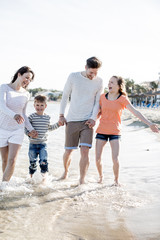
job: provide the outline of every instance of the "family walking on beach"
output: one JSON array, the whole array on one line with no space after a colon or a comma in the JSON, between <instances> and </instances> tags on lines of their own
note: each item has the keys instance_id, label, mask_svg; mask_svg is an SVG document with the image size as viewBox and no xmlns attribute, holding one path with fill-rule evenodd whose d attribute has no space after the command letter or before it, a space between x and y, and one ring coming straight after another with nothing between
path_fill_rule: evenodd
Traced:
<instances>
[{"instance_id":1,"label":"family walking on beach","mask_svg":"<svg viewBox=\"0 0 160 240\"><path fill-rule=\"evenodd\" d=\"M109 140L111 148L113 165L114 181L114 185L119 186L119 155L121 132L121 119L122 111L126 108L134 115L150 127L153 132L159 132L158 127L143 116L130 102L125 91L125 83L122 77L114 76L111 77L108 84L108 92L103 94L103 88L102 79L97 76L98 71L102 64L100 60L93 56L86 61L85 70L81 72L70 73L64 88L60 108L60 113L58 122L54 124L50 124L50 116L45 114L45 110L47 106L47 100L45 96L35 96L34 103L35 112L28 117L26 115L26 109L29 98L29 94L27 90L28 85L34 78L34 73L29 67L25 66L19 69L15 74L12 81L8 84L2 84L0 87L0 148L2 163L2 172L3 170L2 184L9 181L13 174L17 156L23 141L25 131L29 138L29 173L31 178L37 169L37 161L39 156L39 164L44 180L48 171L47 144L47 132L56 129L61 126L65 125L65 149L63 157L64 172L60 179L66 179L71 161L71 155L73 150L80 147L80 159L79 163L80 171L80 175L79 184L85 183L85 178L89 165L89 150L92 146L93 130L97 119L100 118L98 127L96 131L96 152L95 154L96 164L99 176L99 182L102 183L103 179L102 161L101 157L104 146ZM65 108L70 97L70 106L67 114L65 117Z\"/></svg>"}]
</instances>

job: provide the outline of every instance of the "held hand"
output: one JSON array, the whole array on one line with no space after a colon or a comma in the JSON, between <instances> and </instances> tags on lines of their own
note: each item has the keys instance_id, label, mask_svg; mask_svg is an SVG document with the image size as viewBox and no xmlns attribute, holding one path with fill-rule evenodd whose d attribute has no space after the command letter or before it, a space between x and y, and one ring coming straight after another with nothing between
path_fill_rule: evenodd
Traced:
<instances>
[{"instance_id":1,"label":"held hand","mask_svg":"<svg viewBox=\"0 0 160 240\"><path fill-rule=\"evenodd\" d=\"M157 125L156 124L152 124L151 123L150 128L153 132L159 133L159 130Z\"/></svg>"},{"instance_id":2,"label":"held hand","mask_svg":"<svg viewBox=\"0 0 160 240\"><path fill-rule=\"evenodd\" d=\"M58 123L60 126L64 126L62 125L67 124L67 122L64 116L60 116L59 119Z\"/></svg>"},{"instance_id":3,"label":"held hand","mask_svg":"<svg viewBox=\"0 0 160 240\"><path fill-rule=\"evenodd\" d=\"M31 130L33 131L29 132L28 136L33 138L37 138L38 136L38 132L35 130Z\"/></svg>"},{"instance_id":4,"label":"held hand","mask_svg":"<svg viewBox=\"0 0 160 240\"><path fill-rule=\"evenodd\" d=\"M14 118L18 124L22 124L24 121L24 119L21 115L17 114L14 116Z\"/></svg>"},{"instance_id":5,"label":"held hand","mask_svg":"<svg viewBox=\"0 0 160 240\"><path fill-rule=\"evenodd\" d=\"M101 114L101 112L100 110L97 116L97 119L100 118Z\"/></svg>"},{"instance_id":6,"label":"held hand","mask_svg":"<svg viewBox=\"0 0 160 240\"><path fill-rule=\"evenodd\" d=\"M87 120L85 124L88 125L89 128L93 128L95 125L95 121L92 119L88 119L90 120Z\"/></svg>"}]
</instances>

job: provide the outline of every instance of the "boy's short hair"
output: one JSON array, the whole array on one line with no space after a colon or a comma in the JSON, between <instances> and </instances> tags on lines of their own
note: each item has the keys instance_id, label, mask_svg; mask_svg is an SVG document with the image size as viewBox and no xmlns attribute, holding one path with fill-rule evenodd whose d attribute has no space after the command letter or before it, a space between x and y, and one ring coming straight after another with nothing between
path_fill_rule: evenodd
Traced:
<instances>
[{"instance_id":1,"label":"boy's short hair","mask_svg":"<svg viewBox=\"0 0 160 240\"><path fill-rule=\"evenodd\" d=\"M86 60L86 66L89 68L96 68L97 69L101 67L102 63L99 59L95 57L92 57Z\"/></svg>"},{"instance_id":2,"label":"boy's short hair","mask_svg":"<svg viewBox=\"0 0 160 240\"><path fill-rule=\"evenodd\" d=\"M47 100L46 96L38 95L34 98L34 101L37 101L42 103L45 102L46 104Z\"/></svg>"}]
</instances>

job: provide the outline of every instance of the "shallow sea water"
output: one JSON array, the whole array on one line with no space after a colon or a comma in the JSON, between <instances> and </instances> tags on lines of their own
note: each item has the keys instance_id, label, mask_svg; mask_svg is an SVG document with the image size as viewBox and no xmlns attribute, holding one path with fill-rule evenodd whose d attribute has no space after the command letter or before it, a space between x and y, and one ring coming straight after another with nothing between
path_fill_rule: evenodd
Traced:
<instances>
[{"instance_id":1,"label":"shallow sea water","mask_svg":"<svg viewBox=\"0 0 160 240\"><path fill-rule=\"evenodd\" d=\"M120 177L121 187L110 187L113 182L113 177L111 155L109 144L105 147L103 155L103 168L105 178L103 184L97 184L98 176L95 164L94 151L95 139L93 143L93 147L90 151L90 164L86 179L86 184L78 186L79 172L79 149L73 152L69 176L65 181L58 181L63 172L63 164L62 159L64 148L64 126L58 129L49 133L48 142L49 166L49 175L45 183L42 183L42 179L39 168L32 181L28 177L28 140L26 136L17 161L14 175L9 183L5 186L0 194L0 239L7 240L17 239L52 240L125 240L135 239L156 240L160 239L160 205L159 201L160 193L160 189L159 185L160 179L160 147L159 136L135 122L128 114L124 114L123 129L120 158ZM58 119L59 107L59 103L48 103L47 111L51 116L54 124ZM33 102L29 102L28 113L33 112Z\"/></svg>"}]
</instances>

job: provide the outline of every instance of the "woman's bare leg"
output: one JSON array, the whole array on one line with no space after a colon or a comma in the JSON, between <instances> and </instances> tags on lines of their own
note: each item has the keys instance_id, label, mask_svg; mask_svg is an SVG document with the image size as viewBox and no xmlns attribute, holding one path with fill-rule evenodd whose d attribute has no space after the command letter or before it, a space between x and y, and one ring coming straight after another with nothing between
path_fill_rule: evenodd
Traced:
<instances>
[{"instance_id":1,"label":"woman's bare leg","mask_svg":"<svg viewBox=\"0 0 160 240\"><path fill-rule=\"evenodd\" d=\"M2 181L9 181L13 174L15 166L17 156L20 149L21 145L10 143L9 142L8 149L8 159L7 164L5 168Z\"/></svg>"},{"instance_id":2,"label":"woman's bare leg","mask_svg":"<svg viewBox=\"0 0 160 240\"><path fill-rule=\"evenodd\" d=\"M2 161L2 168L3 174L7 165L8 157L8 146L0 148L1 155Z\"/></svg>"}]
</instances>

